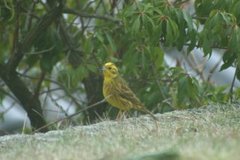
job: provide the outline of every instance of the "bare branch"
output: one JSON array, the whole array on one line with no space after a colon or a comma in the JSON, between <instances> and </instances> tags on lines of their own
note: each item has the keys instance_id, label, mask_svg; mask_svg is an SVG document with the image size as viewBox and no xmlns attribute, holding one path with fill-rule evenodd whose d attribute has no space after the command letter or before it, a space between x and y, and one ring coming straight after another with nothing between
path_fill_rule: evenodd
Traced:
<instances>
[{"instance_id":1,"label":"bare branch","mask_svg":"<svg viewBox=\"0 0 240 160\"><path fill-rule=\"evenodd\" d=\"M68 90L64 85L54 80L48 78L44 78L44 81L48 81L49 82L54 83L61 87L66 94L68 96L69 96L77 107L81 108L81 106L76 99ZM19 73L18 72L19 75L27 78L34 79L39 79L39 77L34 77L27 75Z\"/></svg>"},{"instance_id":2,"label":"bare branch","mask_svg":"<svg viewBox=\"0 0 240 160\"><path fill-rule=\"evenodd\" d=\"M104 99L102 100L97 102L84 108L77 112L73 114L62 119L59 119L50 123L46 124L46 125L39 128L34 131L33 134L38 132L39 131L49 127L49 126L53 126L52 125L64 120L69 119L83 112L84 111L85 111L91 108L101 104L105 102L106 100Z\"/></svg>"},{"instance_id":3,"label":"bare branch","mask_svg":"<svg viewBox=\"0 0 240 160\"><path fill-rule=\"evenodd\" d=\"M54 8L42 17L36 25L28 32L23 40L23 42L19 44L14 53L9 60L7 64L9 73L10 72L15 71L16 68L20 62L24 55L27 50L31 47L33 43L46 28L48 28L56 18L57 17L61 14L61 6Z\"/></svg>"},{"instance_id":4,"label":"bare branch","mask_svg":"<svg viewBox=\"0 0 240 160\"><path fill-rule=\"evenodd\" d=\"M113 17L111 16L103 15L93 14L89 14L84 12L80 12L76 10L68 8L64 8L63 11L63 13L73 14L81 17L88 18L93 18L100 19L108 21L111 21L115 23L121 23L121 20Z\"/></svg>"},{"instance_id":5,"label":"bare branch","mask_svg":"<svg viewBox=\"0 0 240 160\"><path fill-rule=\"evenodd\" d=\"M50 92L49 96L51 100L55 105L55 106L61 110L61 113L64 113L65 116L68 116L68 113L63 109L63 105L62 107L61 105L57 103L57 99L54 99L54 98Z\"/></svg>"},{"instance_id":6,"label":"bare branch","mask_svg":"<svg viewBox=\"0 0 240 160\"><path fill-rule=\"evenodd\" d=\"M35 99L39 97L39 95L41 88L42 83L44 80L45 76L45 72L43 70L42 72L39 79L37 83L37 85L34 92L33 97L33 99Z\"/></svg>"},{"instance_id":7,"label":"bare branch","mask_svg":"<svg viewBox=\"0 0 240 160\"><path fill-rule=\"evenodd\" d=\"M230 100L231 104L233 101L233 90L235 82L237 75L237 74L239 70L237 66L233 77L233 78L229 92Z\"/></svg>"}]
</instances>

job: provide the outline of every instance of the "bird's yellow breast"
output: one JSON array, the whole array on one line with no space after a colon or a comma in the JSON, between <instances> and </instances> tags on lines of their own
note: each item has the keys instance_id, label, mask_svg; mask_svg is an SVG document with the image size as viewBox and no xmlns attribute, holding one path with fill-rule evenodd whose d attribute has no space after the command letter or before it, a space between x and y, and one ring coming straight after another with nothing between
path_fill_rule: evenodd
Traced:
<instances>
[{"instance_id":1,"label":"bird's yellow breast","mask_svg":"<svg viewBox=\"0 0 240 160\"><path fill-rule=\"evenodd\" d=\"M104 81L103 88L103 94L106 99L107 102L113 106L120 109L121 110L128 110L132 108L132 106L131 102L129 102L123 99L115 92L116 88L115 88L117 84L114 84L114 81L109 80L105 79Z\"/></svg>"}]
</instances>

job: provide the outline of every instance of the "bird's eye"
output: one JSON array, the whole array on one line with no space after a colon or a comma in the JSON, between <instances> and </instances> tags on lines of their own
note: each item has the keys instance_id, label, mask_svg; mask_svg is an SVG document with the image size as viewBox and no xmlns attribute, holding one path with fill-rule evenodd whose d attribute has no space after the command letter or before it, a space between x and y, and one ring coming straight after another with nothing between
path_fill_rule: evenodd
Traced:
<instances>
[{"instance_id":1,"label":"bird's eye","mask_svg":"<svg viewBox=\"0 0 240 160\"><path fill-rule=\"evenodd\" d=\"M111 68L113 67L108 67L109 70L113 69Z\"/></svg>"}]
</instances>

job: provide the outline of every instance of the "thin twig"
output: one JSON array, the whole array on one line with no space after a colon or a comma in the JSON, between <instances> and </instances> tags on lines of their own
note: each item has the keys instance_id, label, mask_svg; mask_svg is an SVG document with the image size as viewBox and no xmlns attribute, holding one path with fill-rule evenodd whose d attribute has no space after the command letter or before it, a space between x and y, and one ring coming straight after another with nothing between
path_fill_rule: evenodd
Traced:
<instances>
[{"instance_id":1,"label":"thin twig","mask_svg":"<svg viewBox=\"0 0 240 160\"><path fill-rule=\"evenodd\" d=\"M33 99L34 101L36 97L37 99L39 95L41 89L42 83L44 80L45 76L45 72L43 70L42 72L39 79L37 83L37 85L34 92Z\"/></svg>"},{"instance_id":2,"label":"thin twig","mask_svg":"<svg viewBox=\"0 0 240 160\"><path fill-rule=\"evenodd\" d=\"M19 6L21 4L17 3L16 2L16 7L15 11L16 10L15 12L17 12L16 17L15 28L14 30L13 39L11 51L10 54L12 59L12 55L13 57L15 53L18 46L19 38L19 25L20 21L19 23L20 19L19 21L20 17L20 13Z\"/></svg>"},{"instance_id":3,"label":"thin twig","mask_svg":"<svg viewBox=\"0 0 240 160\"><path fill-rule=\"evenodd\" d=\"M35 6L37 2L35 1L34 0L32 4L31 4L29 9L27 9L27 13L25 27L28 31L31 29L32 23L32 18L33 18L31 14L32 14L35 8Z\"/></svg>"},{"instance_id":4,"label":"thin twig","mask_svg":"<svg viewBox=\"0 0 240 160\"><path fill-rule=\"evenodd\" d=\"M53 94L49 94L49 96L50 98L57 108L59 108L62 113L64 113L65 116L68 116L68 113L63 109L63 105L62 107L61 105L57 103L57 99L54 99L52 95Z\"/></svg>"},{"instance_id":5,"label":"thin twig","mask_svg":"<svg viewBox=\"0 0 240 160\"><path fill-rule=\"evenodd\" d=\"M17 102L12 102L10 106L4 110L0 112L0 117L2 117L2 115L6 114L8 112L13 108L16 103Z\"/></svg>"},{"instance_id":6,"label":"thin twig","mask_svg":"<svg viewBox=\"0 0 240 160\"><path fill-rule=\"evenodd\" d=\"M33 51L29 52L27 52L24 54L29 55L35 55L40 54L47 53L53 50L56 46L54 46L50 47L50 48L39 51L37 51L31 52Z\"/></svg>"},{"instance_id":7,"label":"thin twig","mask_svg":"<svg viewBox=\"0 0 240 160\"><path fill-rule=\"evenodd\" d=\"M34 41L40 37L38 36L47 29L52 23L61 13L62 5L58 5L60 6L54 8L39 19L35 26L31 28L31 30L27 33L26 34L21 43L22 44L19 44L14 53L10 58L7 63L7 68L9 73L10 72L15 71L20 62L25 54L26 50L27 52L29 48L30 49L33 44Z\"/></svg>"},{"instance_id":8,"label":"thin twig","mask_svg":"<svg viewBox=\"0 0 240 160\"><path fill-rule=\"evenodd\" d=\"M203 70L202 67L203 67L205 63L205 59L199 63L197 63L194 55L192 52L193 51L191 51L187 53L185 53L187 51L183 51L185 52L183 53L181 53L184 58L184 61L185 59L187 63L196 74L200 76L200 77L203 81L205 80L202 70Z\"/></svg>"},{"instance_id":9,"label":"thin twig","mask_svg":"<svg viewBox=\"0 0 240 160\"><path fill-rule=\"evenodd\" d=\"M65 13L77 15L81 17L88 18L93 18L105 20L114 22L115 23L119 23L122 21L120 20L110 16L104 15L93 14L89 14L84 12L80 12L76 10L68 8L64 8L63 11L63 13Z\"/></svg>"},{"instance_id":10,"label":"thin twig","mask_svg":"<svg viewBox=\"0 0 240 160\"><path fill-rule=\"evenodd\" d=\"M210 69L209 74L207 80L209 83L211 78L212 77L214 72L217 70L220 65L222 61L222 58L220 58L218 62L211 68L213 69Z\"/></svg>"},{"instance_id":11,"label":"thin twig","mask_svg":"<svg viewBox=\"0 0 240 160\"><path fill-rule=\"evenodd\" d=\"M233 79L231 85L229 92L230 97L230 101L232 104L233 99L232 94L233 96L233 87L235 83L236 77L238 71L238 67L236 67L236 68Z\"/></svg>"},{"instance_id":12,"label":"thin twig","mask_svg":"<svg viewBox=\"0 0 240 160\"><path fill-rule=\"evenodd\" d=\"M57 120L47 124L37 129L33 132L33 134L38 132L39 131L48 127L59 122L64 120L69 119L83 112L84 111L85 111L91 108L101 104L105 102L106 100L104 99L102 100L97 102L84 108L77 112L64 118L60 119Z\"/></svg>"},{"instance_id":13,"label":"thin twig","mask_svg":"<svg viewBox=\"0 0 240 160\"><path fill-rule=\"evenodd\" d=\"M8 91L6 91L2 88L0 88L0 93L1 91L4 95L8 96L18 103L20 103L18 99Z\"/></svg>"},{"instance_id":14,"label":"thin twig","mask_svg":"<svg viewBox=\"0 0 240 160\"><path fill-rule=\"evenodd\" d=\"M41 95L51 92L58 91L58 90L62 90L62 88L58 87L60 88L56 88L44 90L39 93Z\"/></svg>"},{"instance_id":15,"label":"thin twig","mask_svg":"<svg viewBox=\"0 0 240 160\"><path fill-rule=\"evenodd\" d=\"M71 98L74 103L74 104L80 108L81 106L77 101L76 99L68 90L64 85L54 80L47 78L45 78L44 81L46 81L59 85L64 91L67 95L68 96ZM34 79L39 79L39 77L34 77L27 75L19 73L18 74L18 75L23 76L27 78Z\"/></svg>"}]
</instances>

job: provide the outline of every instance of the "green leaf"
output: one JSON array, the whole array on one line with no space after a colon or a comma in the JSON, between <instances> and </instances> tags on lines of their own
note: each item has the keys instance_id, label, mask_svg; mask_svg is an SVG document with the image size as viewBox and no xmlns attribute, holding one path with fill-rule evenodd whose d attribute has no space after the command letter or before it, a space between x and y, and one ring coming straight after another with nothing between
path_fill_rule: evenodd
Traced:
<instances>
[{"instance_id":1,"label":"green leaf","mask_svg":"<svg viewBox=\"0 0 240 160\"><path fill-rule=\"evenodd\" d=\"M167 19L166 22L166 45L171 46L172 46L172 45L177 39L179 35L179 32L177 24L172 20L171 19Z\"/></svg>"},{"instance_id":2,"label":"green leaf","mask_svg":"<svg viewBox=\"0 0 240 160\"><path fill-rule=\"evenodd\" d=\"M25 60L27 64L29 67L33 67L39 60L40 59L40 55L36 54L38 55L32 54L26 56L26 60Z\"/></svg>"},{"instance_id":3,"label":"green leaf","mask_svg":"<svg viewBox=\"0 0 240 160\"><path fill-rule=\"evenodd\" d=\"M140 16L138 16L134 21L132 25L132 31L135 35L138 31L139 33L140 27Z\"/></svg>"},{"instance_id":4,"label":"green leaf","mask_svg":"<svg viewBox=\"0 0 240 160\"><path fill-rule=\"evenodd\" d=\"M229 42L228 46L229 50L235 53L235 54L239 54L238 53L240 50L240 44L239 46L240 42L240 29L236 24L233 28L231 35L229 39L230 39Z\"/></svg>"},{"instance_id":5,"label":"green leaf","mask_svg":"<svg viewBox=\"0 0 240 160\"><path fill-rule=\"evenodd\" d=\"M203 51L205 56L208 54L211 54L212 52L212 45L211 40L208 40L208 38L204 38L203 42L204 40L202 47L203 47Z\"/></svg>"},{"instance_id":6,"label":"green leaf","mask_svg":"<svg viewBox=\"0 0 240 160\"><path fill-rule=\"evenodd\" d=\"M193 23L192 19L189 14L185 11L183 11L183 17L185 21L187 24L189 30L193 30Z\"/></svg>"},{"instance_id":7,"label":"green leaf","mask_svg":"<svg viewBox=\"0 0 240 160\"><path fill-rule=\"evenodd\" d=\"M106 35L106 36L112 50L112 51L116 52L117 49L113 39L112 38L107 32Z\"/></svg>"},{"instance_id":8,"label":"green leaf","mask_svg":"<svg viewBox=\"0 0 240 160\"><path fill-rule=\"evenodd\" d=\"M97 66L93 64L86 64L87 67L86 67L89 71L94 72L98 71L97 70Z\"/></svg>"},{"instance_id":9,"label":"green leaf","mask_svg":"<svg viewBox=\"0 0 240 160\"><path fill-rule=\"evenodd\" d=\"M173 38L173 33L172 28L169 21L170 20L166 21L166 44L169 45L170 45L173 40L174 36Z\"/></svg>"},{"instance_id":10,"label":"green leaf","mask_svg":"<svg viewBox=\"0 0 240 160\"><path fill-rule=\"evenodd\" d=\"M234 53L228 50L226 50L223 56L223 60L224 64L222 65L220 70L223 70L229 68L231 66L232 66L236 59L236 55L232 54Z\"/></svg>"},{"instance_id":11,"label":"green leaf","mask_svg":"<svg viewBox=\"0 0 240 160\"><path fill-rule=\"evenodd\" d=\"M97 39L102 43L104 43L104 39L102 35L102 34L99 33L99 32L95 32L97 33L95 34Z\"/></svg>"},{"instance_id":12,"label":"green leaf","mask_svg":"<svg viewBox=\"0 0 240 160\"><path fill-rule=\"evenodd\" d=\"M164 61L164 54L161 48L159 47L152 47L151 50L152 59L155 64L156 70L158 70L162 69Z\"/></svg>"},{"instance_id":13,"label":"green leaf","mask_svg":"<svg viewBox=\"0 0 240 160\"><path fill-rule=\"evenodd\" d=\"M43 71L51 73L49 72L51 72L53 67L55 64L57 60L55 60L55 57L56 55L50 53L47 53L43 54L41 59L40 62L40 66Z\"/></svg>"}]
</instances>

